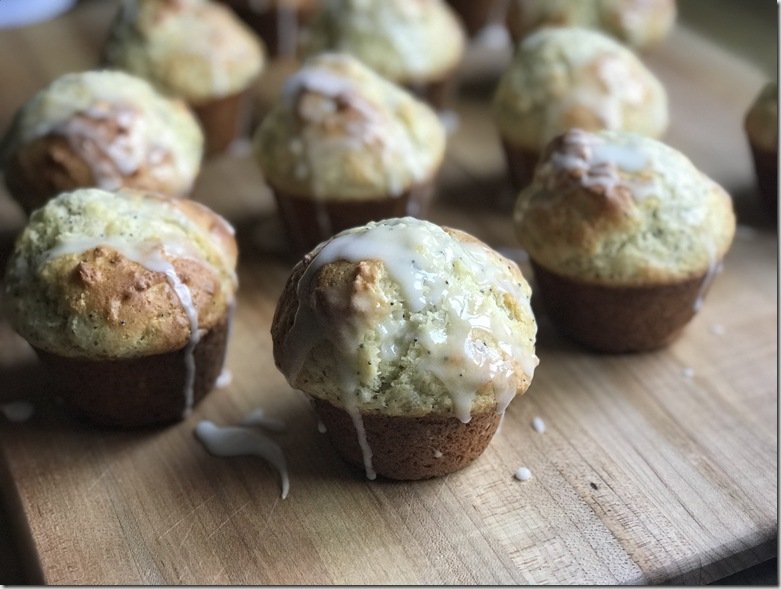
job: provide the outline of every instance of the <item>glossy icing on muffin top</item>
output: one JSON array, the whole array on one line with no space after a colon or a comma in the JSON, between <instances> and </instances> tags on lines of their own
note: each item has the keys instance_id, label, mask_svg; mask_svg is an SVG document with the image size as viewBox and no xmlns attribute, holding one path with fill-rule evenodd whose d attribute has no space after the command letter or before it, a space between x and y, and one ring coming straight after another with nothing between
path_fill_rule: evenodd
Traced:
<instances>
[{"instance_id":1,"label":"glossy icing on muffin top","mask_svg":"<svg viewBox=\"0 0 781 589\"><path fill-rule=\"evenodd\" d=\"M225 220L197 202L167 198L125 189L115 193L94 189L84 189L60 195L34 213L17 242L6 272L5 301L10 320L19 333L35 347L61 356L101 360L136 358L185 348L191 352L202 332L224 320L232 304L237 284L235 270L237 252L232 228Z\"/></svg>"},{"instance_id":2,"label":"glossy icing on muffin top","mask_svg":"<svg viewBox=\"0 0 781 589\"><path fill-rule=\"evenodd\" d=\"M148 176L160 191L176 196L188 193L199 170L203 149L203 135L195 119L183 102L160 96L146 81L121 72L105 70L65 74L40 91L21 108L3 144L3 158L7 159L18 150L36 139L51 135L65 137L73 150L77 152L90 167L97 187L109 190L117 189L136 176Z\"/></svg>"},{"instance_id":3,"label":"glossy icing on muffin top","mask_svg":"<svg viewBox=\"0 0 781 589\"><path fill-rule=\"evenodd\" d=\"M778 148L778 87L776 83L767 83L757 97L747 113L745 121L745 128L750 140L760 147L768 151L775 152Z\"/></svg>"},{"instance_id":4,"label":"glossy icing on muffin top","mask_svg":"<svg viewBox=\"0 0 781 589\"><path fill-rule=\"evenodd\" d=\"M411 83L437 80L451 73L460 61L465 47L465 35L456 16L443 0L335 0L325 3L323 9L311 26L310 35L305 48L307 54L311 55L324 51L339 51L353 55L381 75L398 83Z\"/></svg>"},{"instance_id":5,"label":"glossy icing on muffin top","mask_svg":"<svg viewBox=\"0 0 781 589\"><path fill-rule=\"evenodd\" d=\"M601 33L584 29L563 27L543 29L528 37L520 44L509 68L502 77L494 99L494 115L502 136L516 146L540 151L553 137L573 127L595 130L603 129L629 131L653 137L659 137L666 129L668 121L666 93L660 83L632 52Z\"/></svg>"},{"instance_id":6,"label":"glossy icing on muffin top","mask_svg":"<svg viewBox=\"0 0 781 589\"><path fill-rule=\"evenodd\" d=\"M266 117L255 135L255 152L267 180L275 187L298 196L320 199L360 199L398 196L411 187L431 180L440 167L445 152L445 132L436 114L426 105L395 85L383 79L353 58L342 54L323 54L307 61L301 69L286 81L282 98Z\"/></svg>"},{"instance_id":7,"label":"glossy icing on muffin top","mask_svg":"<svg viewBox=\"0 0 781 589\"><path fill-rule=\"evenodd\" d=\"M266 61L262 43L253 32L236 17L229 7L207 0L138 0L133 2L125 2L113 24L105 50L105 57L109 63L127 70L152 82L158 89L196 104L235 94L246 89L261 72Z\"/></svg>"},{"instance_id":8,"label":"glossy icing on muffin top","mask_svg":"<svg viewBox=\"0 0 781 589\"><path fill-rule=\"evenodd\" d=\"M409 217L376 222L340 233L311 252L294 269L279 304L272 328L275 360L291 385L353 414L372 412L393 416L452 415L467 423L473 414L491 411L503 412L513 398L528 388L538 361L534 353L536 325L530 305L530 288L516 265L468 234Z\"/></svg>"},{"instance_id":9,"label":"glossy icing on muffin top","mask_svg":"<svg viewBox=\"0 0 781 589\"><path fill-rule=\"evenodd\" d=\"M660 142L634 134L605 131L594 134L576 128L554 140L543 153L531 185L520 193L515 212L515 226L518 239L534 260L549 270L565 276L598 283L618 285L638 285L681 281L715 271L730 246L735 231L735 218L730 197L721 187L698 170L683 154Z\"/></svg>"}]
</instances>

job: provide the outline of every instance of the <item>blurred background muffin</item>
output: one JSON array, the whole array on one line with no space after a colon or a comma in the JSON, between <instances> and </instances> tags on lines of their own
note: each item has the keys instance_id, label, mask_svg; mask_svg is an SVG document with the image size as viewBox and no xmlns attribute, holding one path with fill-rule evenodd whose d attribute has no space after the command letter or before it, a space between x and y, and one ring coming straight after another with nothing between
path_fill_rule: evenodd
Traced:
<instances>
[{"instance_id":1,"label":"blurred background muffin","mask_svg":"<svg viewBox=\"0 0 781 589\"><path fill-rule=\"evenodd\" d=\"M661 42L671 31L675 23L677 12L675 0L509 0L510 4L507 13L507 26L513 40L517 42L538 29L547 26L576 26L595 29L610 35L626 45L636 49L646 49Z\"/></svg>"},{"instance_id":2,"label":"blurred background muffin","mask_svg":"<svg viewBox=\"0 0 781 589\"><path fill-rule=\"evenodd\" d=\"M105 62L146 79L164 93L184 99L194 110L204 130L207 154L216 154L226 149L235 138L243 132L248 122L252 88L265 66L265 51L260 40L228 7L210 0L138 0L124 3L113 23L104 50Z\"/></svg>"},{"instance_id":3,"label":"blurred background muffin","mask_svg":"<svg viewBox=\"0 0 781 589\"><path fill-rule=\"evenodd\" d=\"M384 77L411 90L438 109L442 109L465 48L465 34L459 20L444 0L388 0L381 2L370 0L330 0L313 22L304 49L305 54L310 55L325 51L335 51L349 53Z\"/></svg>"},{"instance_id":4,"label":"blurred background muffin","mask_svg":"<svg viewBox=\"0 0 781 589\"><path fill-rule=\"evenodd\" d=\"M259 35L268 49L270 56L291 58L296 56L299 43L303 29L309 24L320 8L320 0L220 0L232 8L235 13Z\"/></svg>"},{"instance_id":5,"label":"blurred background muffin","mask_svg":"<svg viewBox=\"0 0 781 589\"><path fill-rule=\"evenodd\" d=\"M663 86L632 52L614 40L598 32L576 27L543 28L522 41L516 51L511 64L501 78L493 102L494 118L505 150L511 180L516 188L521 188L530 182L534 166L544 146L553 138L568 129L576 127L592 131L602 129L628 131L657 138L662 135L668 124L667 96Z\"/></svg>"},{"instance_id":6,"label":"blurred background muffin","mask_svg":"<svg viewBox=\"0 0 781 589\"><path fill-rule=\"evenodd\" d=\"M445 130L433 110L401 88L384 79L349 55L325 53L312 58L286 82L281 99L264 120L254 139L256 156L268 184L274 192L282 219L295 249L303 253L340 230L378 219L409 214L422 215L430 198L445 151Z\"/></svg>"},{"instance_id":7,"label":"blurred background muffin","mask_svg":"<svg viewBox=\"0 0 781 589\"><path fill-rule=\"evenodd\" d=\"M309 253L294 268L280 298L271 327L275 362L292 386L310 396L334 446L346 461L365 468L368 479L378 474L395 479L418 479L444 475L466 466L480 455L489 443L508 404L529 387L538 361L534 351L537 327L530 305L530 289L517 265L468 234L409 217L382 221L345 231Z\"/></svg>"},{"instance_id":8,"label":"blurred background muffin","mask_svg":"<svg viewBox=\"0 0 781 589\"><path fill-rule=\"evenodd\" d=\"M748 110L744 122L744 126L751 150L761 197L769 211L776 217L778 208L778 88L777 83L771 82L766 84Z\"/></svg>"},{"instance_id":9,"label":"blurred background muffin","mask_svg":"<svg viewBox=\"0 0 781 589\"><path fill-rule=\"evenodd\" d=\"M4 138L0 152L6 184L10 192L26 211L30 212L61 192L81 187L97 187L109 190L126 187L148 190L178 197L188 195L199 172L203 149L203 136L196 120L183 101L162 97L146 81L121 72L104 70L65 74L37 93L17 112L13 124Z\"/></svg>"},{"instance_id":10,"label":"blurred background muffin","mask_svg":"<svg viewBox=\"0 0 781 589\"><path fill-rule=\"evenodd\" d=\"M201 204L185 199L173 199L129 189L111 193L98 189L81 189L58 196L36 211L18 239L5 276L4 312L16 331L29 342L52 373L54 390L79 412L99 422L125 427L181 420L212 387L221 370L237 283L235 275L237 252L231 225Z\"/></svg>"},{"instance_id":11,"label":"blurred background muffin","mask_svg":"<svg viewBox=\"0 0 781 589\"><path fill-rule=\"evenodd\" d=\"M736 223L730 196L717 184L696 169L683 154L657 141L634 134L608 131L592 133L574 128L551 142L536 169L533 183L519 194L515 212L515 233L531 259L542 303L556 327L576 341L596 350L610 352L642 351L661 347L671 342L698 311L732 241Z\"/></svg>"}]
</instances>

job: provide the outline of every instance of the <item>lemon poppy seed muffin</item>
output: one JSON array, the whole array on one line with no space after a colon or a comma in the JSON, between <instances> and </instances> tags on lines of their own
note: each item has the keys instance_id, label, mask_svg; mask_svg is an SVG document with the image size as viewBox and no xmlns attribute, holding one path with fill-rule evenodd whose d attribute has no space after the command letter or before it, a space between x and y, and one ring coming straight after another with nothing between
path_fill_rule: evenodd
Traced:
<instances>
[{"instance_id":1,"label":"lemon poppy seed muffin","mask_svg":"<svg viewBox=\"0 0 781 589\"><path fill-rule=\"evenodd\" d=\"M5 275L5 308L11 324L33 347L55 377L57 392L76 409L99 422L127 426L145 425L182 419L211 388L221 369L225 353L229 322L237 285L235 271L237 251L232 229L224 219L197 202L130 190L108 192L97 189L82 189L59 195L34 212L17 241Z\"/></svg>"},{"instance_id":2,"label":"lemon poppy seed muffin","mask_svg":"<svg viewBox=\"0 0 781 589\"><path fill-rule=\"evenodd\" d=\"M261 41L228 7L210 0L138 0L124 3L113 23L104 50L104 57L107 63L150 81L161 92L183 99L193 108L204 129L208 154L220 153L236 138L246 121L250 90L265 66L265 51Z\"/></svg>"},{"instance_id":3,"label":"lemon poppy seed muffin","mask_svg":"<svg viewBox=\"0 0 781 589\"><path fill-rule=\"evenodd\" d=\"M775 216L778 208L778 88L776 83L768 83L761 91L747 112L744 122L744 126L751 150L761 196L768 210Z\"/></svg>"},{"instance_id":4,"label":"lemon poppy seed muffin","mask_svg":"<svg viewBox=\"0 0 781 589\"><path fill-rule=\"evenodd\" d=\"M255 153L266 180L276 195L280 213L294 247L302 254L340 230L383 218L422 213L431 194L445 151L445 130L433 110L404 90L382 78L355 59L345 54L322 54L309 60L286 82L282 97L263 121L255 136Z\"/></svg>"},{"instance_id":5,"label":"lemon poppy seed muffin","mask_svg":"<svg viewBox=\"0 0 781 589\"><path fill-rule=\"evenodd\" d=\"M506 154L511 180L518 189L530 182L534 166L542 150L551 139L572 127L593 131L604 129L637 133L657 138L662 135L668 124L667 96L663 86L632 52L610 38L598 32L575 27L545 28L528 37L518 47L511 64L501 79L493 101L494 116Z\"/></svg>"},{"instance_id":6,"label":"lemon poppy seed muffin","mask_svg":"<svg viewBox=\"0 0 781 589\"><path fill-rule=\"evenodd\" d=\"M573 129L551 142L537 167L532 184L520 193L515 210L516 235L531 258L543 304L556 326L577 341L597 350L612 352L639 351L661 347L672 341L701 307L705 295L720 267L734 237L735 221L731 198L720 186L695 168L683 154L655 140L630 133L603 131L596 133Z\"/></svg>"},{"instance_id":7,"label":"lemon poppy seed muffin","mask_svg":"<svg viewBox=\"0 0 781 589\"><path fill-rule=\"evenodd\" d=\"M674 26L677 14L676 0L510 0L506 21L512 38L516 43L539 28L550 26L576 26L595 29L607 34L630 47L640 50L651 47L661 42L670 32Z\"/></svg>"},{"instance_id":8,"label":"lemon poppy seed muffin","mask_svg":"<svg viewBox=\"0 0 781 589\"><path fill-rule=\"evenodd\" d=\"M126 187L159 192L175 197L186 196L190 191L199 171L203 150L203 136L196 120L183 101L162 97L146 81L121 72L104 70L65 74L40 91L21 107L2 143L2 162L9 191L28 213L61 192L82 187L95 187L110 190Z\"/></svg>"},{"instance_id":9,"label":"lemon poppy seed muffin","mask_svg":"<svg viewBox=\"0 0 781 589\"><path fill-rule=\"evenodd\" d=\"M443 107L447 96L449 84L462 58L466 42L466 36L456 15L443 0L390 0L379 2L372 0L334 0L327 3L311 25L308 39L304 46L305 54L311 55L326 51L335 51L351 54L384 77L411 90L439 109Z\"/></svg>"},{"instance_id":10,"label":"lemon poppy seed muffin","mask_svg":"<svg viewBox=\"0 0 781 589\"><path fill-rule=\"evenodd\" d=\"M398 479L418 479L443 475L466 466L481 454L491 439L508 404L528 388L538 361L534 351L537 326L530 306L530 290L517 265L466 233L408 217L380 221L344 231L310 252L295 266L280 298L272 324L275 362L291 385L310 397L337 451L350 463L364 466L369 479L376 474Z\"/></svg>"}]
</instances>

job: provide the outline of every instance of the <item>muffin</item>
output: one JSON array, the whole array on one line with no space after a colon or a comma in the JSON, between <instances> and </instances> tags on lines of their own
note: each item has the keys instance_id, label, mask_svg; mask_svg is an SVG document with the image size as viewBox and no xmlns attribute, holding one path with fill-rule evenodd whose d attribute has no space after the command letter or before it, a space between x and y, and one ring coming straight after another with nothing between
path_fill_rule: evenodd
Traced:
<instances>
[{"instance_id":1,"label":"muffin","mask_svg":"<svg viewBox=\"0 0 781 589\"><path fill-rule=\"evenodd\" d=\"M465 46L465 34L457 17L443 0L390 0L379 2L372 0L333 0L326 4L311 26L308 40L304 47L305 54L310 55L326 51L335 51L349 53L384 77L407 88L439 109L444 107L457 68L462 58Z\"/></svg>"},{"instance_id":2,"label":"muffin","mask_svg":"<svg viewBox=\"0 0 781 589\"><path fill-rule=\"evenodd\" d=\"M104 51L105 62L148 80L162 92L183 99L193 108L204 130L207 154L215 154L225 150L244 129L248 120L252 86L262 72L265 60L262 42L228 7L210 0L139 0L124 3L112 25Z\"/></svg>"},{"instance_id":3,"label":"muffin","mask_svg":"<svg viewBox=\"0 0 781 589\"><path fill-rule=\"evenodd\" d=\"M536 325L530 305L530 289L517 265L466 233L409 217L379 221L344 231L311 251L295 266L280 297L271 328L275 363L293 388L302 390L312 401L336 451L349 463L363 467L371 480L377 474L393 479L412 480L444 475L464 467L480 455L490 441L508 404L528 388L538 361L534 352Z\"/></svg>"},{"instance_id":4,"label":"muffin","mask_svg":"<svg viewBox=\"0 0 781 589\"><path fill-rule=\"evenodd\" d=\"M675 0L511 0L506 19L509 32L514 41L518 42L539 28L550 26L576 26L600 30L632 48L640 50L654 46L663 40L674 27L677 11Z\"/></svg>"},{"instance_id":5,"label":"muffin","mask_svg":"<svg viewBox=\"0 0 781 589\"><path fill-rule=\"evenodd\" d=\"M28 213L61 192L82 187L95 187L110 190L126 187L158 192L176 197L187 196L199 172L203 149L203 136L196 120L183 102L161 96L145 81L121 72L109 71L90 71L65 74L37 93L18 111L11 127L3 139L0 154L6 184L11 194Z\"/></svg>"},{"instance_id":6,"label":"muffin","mask_svg":"<svg viewBox=\"0 0 781 589\"><path fill-rule=\"evenodd\" d=\"M776 217L778 206L778 90L776 83L768 83L762 90L750 108L745 118L744 125L751 150L761 196L767 208Z\"/></svg>"},{"instance_id":7,"label":"muffin","mask_svg":"<svg viewBox=\"0 0 781 589\"><path fill-rule=\"evenodd\" d=\"M505 150L511 181L518 190L528 184L540 153L548 142L568 129L577 127L594 132L601 129L632 132L656 138L662 135L668 124L667 96L663 86L632 52L603 34L580 28L561 27L543 29L528 37L519 45L510 66L501 78L493 103L494 118Z\"/></svg>"},{"instance_id":8,"label":"muffin","mask_svg":"<svg viewBox=\"0 0 781 589\"><path fill-rule=\"evenodd\" d=\"M210 391L221 370L237 283L235 273L237 251L232 228L224 219L199 203L128 189L110 192L88 187L60 195L33 213L17 241L6 271L4 300L6 315L17 332L28 341L51 372L56 392L76 411L100 423L121 426L137 426L181 420Z\"/></svg>"},{"instance_id":9,"label":"muffin","mask_svg":"<svg viewBox=\"0 0 781 589\"><path fill-rule=\"evenodd\" d=\"M230 6L238 16L256 32L263 40L272 57L295 57L301 35L302 28L309 24L317 12L319 7L318 0L221 0L226 4Z\"/></svg>"},{"instance_id":10,"label":"muffin","mask_svg":"<svg viewBox=\"0 0 781 589\"><path fill-rule=\"evenodd\" d=\"M340 230L383 218L423 214L445 153L445 131L435 112L407 92L382 78L350 56L342 54L322 54L307 61L304 66L286 81L282 97L263 121L255 136L255 152L265 178L275 195L281 217L294 248L302 254Z\"/></svg>"},{"instance_id":11,"label":"muffin","mask_svg":"<svg viewBox=\"0 0 781 589\"><path fill-rule=\"evenodd\" d=\"M635 352L663 347L675 339L703 304L704 296L718 272L735 233L735 217L730 196L718 185L698 170L684 155L658 141L630 133L607 131L592 133L574 128L552 141L541 158L532 184L519 194L514 219L517 237L530 256L542 303L555 326L576 341L595 350L607 352Z\"/></svg>"}]
</instances>

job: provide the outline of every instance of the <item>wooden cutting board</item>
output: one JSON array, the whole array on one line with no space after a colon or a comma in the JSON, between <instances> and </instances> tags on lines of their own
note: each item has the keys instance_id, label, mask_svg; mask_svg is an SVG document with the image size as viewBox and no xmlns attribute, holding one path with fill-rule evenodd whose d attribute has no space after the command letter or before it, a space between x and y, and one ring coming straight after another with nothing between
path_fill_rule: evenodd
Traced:
<instances>
[{"instance_id":1,"label":"wooden cutting board","mask_svg":"<svg viewBox=\"0 0 781 589\"><path fill-rule=\"evenodd\" d=\"M57 386L46 382L28 346L0 322L0 399L32 398L37 412L25 423L0 422L3 498L37 582L68 584L335 584L705 583L769 559L777 552L777 236L774 222L759 206L740 120L764 80L759 72L680 26L668 42L646 59L669 89L672 117L668 140L733 193L741 225L732 249L704 307L680 340L663 352L611 357L589 353L562 339L539 314L539 368L529 393L512 403L501 430L483 456L466 470L440 479L413 483L371 482L339 460L318 430L310 407L273 368L268 323L290 266L272 201L247 150L207 163L195 196L235 222L241 247L240 296L228 361L234 382L209 396L187 421L164 429L128 432L93 428L69 417L49 396ZM508 53L484 48L472 50L457 108L461 125L452 137L433 220L470 231L511 256L518 256L509 215L512 198L486 104ZM0 125L36 90L61 73L91 67L116 4L83 1L74 12L54 22L0 35L0 71L7 82L0 89ZM281 501L278 475L258 458L215 459L194 439L193 428L200 419L233 425L258 406L288 424L285 432L275 435L290 464L291 492ZM0 241L4 255L24 219L5 194L0 196ZM259 106L275 93L287 67L278 66L259 86ZM512 477L519 465L529 467L534 477L523 484ZM545 419L545 434L530 427L535 415Z\"/></svg>"}]
</instances>

